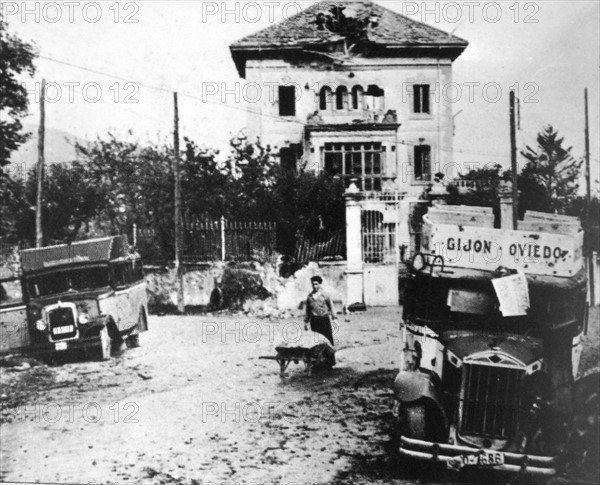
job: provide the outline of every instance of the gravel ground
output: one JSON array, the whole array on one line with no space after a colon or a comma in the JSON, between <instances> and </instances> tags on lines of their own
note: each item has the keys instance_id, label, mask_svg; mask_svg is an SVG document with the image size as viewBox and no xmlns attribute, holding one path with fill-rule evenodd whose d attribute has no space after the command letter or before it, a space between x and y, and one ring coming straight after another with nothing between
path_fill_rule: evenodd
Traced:
<instances>
[{"instance_id":1,"label":"gravel ground","mask_svg":"<svg viewBox=\"0 0 600 485\"><path fill-rule=\"evenodd\" d=\"M276 362L258 359L261 355L274 355L274 346L284 340L311 338L293 321L259 321L242 315L150 317L150 331L142 335L143 348L122 350L109 362L85 362L77 359L58 365L1 369L0 479L4 481L78 483L175 483L182 484L219 483L348 483L359 484L410 483L449 483L454 478L431 470L401 470L391 458L389 442L391 388L398 366L400 309L372 309L361 315L339 316L340 327L336 335L338 365L331 371L316 372L309 378L302 365L291 364L287 377L280 379ZM597 362L598 316L597 308L589 326L595 333L588 338L585 362Z\"/></svg>"}]
</instances>

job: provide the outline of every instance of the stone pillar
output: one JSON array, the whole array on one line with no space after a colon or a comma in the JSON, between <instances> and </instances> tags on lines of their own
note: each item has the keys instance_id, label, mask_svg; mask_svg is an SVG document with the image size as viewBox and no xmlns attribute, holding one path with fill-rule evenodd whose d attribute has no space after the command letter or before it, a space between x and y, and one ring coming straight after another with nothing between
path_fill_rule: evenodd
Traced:
<instances>
[{"instance_id":1,"label":"stone pillar","mask_svg":"<svg viewBox=\"0 0 600 485\"><path fill-rule=\"evenodd\" d=\"M500 225L501 229L513 230L513 210L512 187L512 183L509 181L502 181L499 185L498 193L500 205Z\"/></svg>"},{"instance_id":2,"label":"stone pillar","mask_svg":"<svg viewBox=\"0 0 600 485\"><path fill-rule=\"evenodd\" d=\"M398 247L402 246L402 245L406 246L406 250L410 250L412 242L409 227L410 223L410 219L412 215L411 210L410 201L405 198L399 202L399 206L400 216L398 223L397 234L397 243Z\"/></svg>"},{"instance_id":3,"label":"stone pillar","mask_svg":"<svg viewBox=\"0 0 600 485\"><path fill-rule=\"evenodd\" d=\"M361 219L361 209L360 202L363 196L353 180L350 186L345 193L346 221L347 271L346 269L347 283L347 292L346 299L347 305L358 303L364 303L363 288L363 277L362 242Z\"/></svg>"}]
</instances>

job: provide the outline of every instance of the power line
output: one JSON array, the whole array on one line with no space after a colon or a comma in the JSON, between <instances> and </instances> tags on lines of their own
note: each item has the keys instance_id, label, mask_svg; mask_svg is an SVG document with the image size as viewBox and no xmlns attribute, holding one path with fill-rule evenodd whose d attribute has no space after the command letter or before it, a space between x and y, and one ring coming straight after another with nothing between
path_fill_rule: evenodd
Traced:
<instances>
[{"instance_id":1,"label":"power line","mask_svg":"<svg viewBox=\"0 0 600 485\"><path fill-rule=\"evenodd\" d=\"M141 82L136 80L130 79L117 75L93 69L65 61L46 56L40 54L38 57L49 61L75 68L85 71L104 76L109 77L123 81L133 83L146 88L165 92L171 94L174 90L157 86L155 86Z\"/></svg>"},{"instance_id":2,"label":"power line","mask_svg":"<svg viewBox=\"0 0 600 485\"><path fill-rule=\"evenodd\" d=\"M200 97L171 88L167 88L150 84L129 78L93 69L73 63L57 59L47 56L40 55L39 57L49 61L54 62L85 71L131 83L150 89L168 93L170 94L177 91L181 96L207 104L210 104L240 111L249 112L261 116L279 120L290 123L305 124L302 122L275 115L267 114L257 111L235 105L230 105L225 102L219 102Z\"/></svg>"},{"instance_id":3,"label":"power line","mask_svg":"<svg viewBox=\"0 0 600 485\"><path fill-rule=\"evenodd\" d=\"M164 120L158 118L141 112L141 111L128 108L124 107L121 103L110 102L99 98L98 102L128 112L154 121L163 122ZM85 97L85 93L81 90L73 86L73 90ZM133 103L126 103L129 104L135 104ZM95 104L94 102L90 104Z\"/></svg>"},{"instance_id":4,"label":"power line","mask_svg":"<svg viewBox=\"0 0 600 485\"><path fill-rule=\"evenodd\" d=\"M224 102L213 101L206 98L202 98L170 87L158 86L149 83L107 72L91 68L74 63L54 58L49 56L39 55L39 57L48 61L57 63L99 75L108 77L126 82L132 83L145 88L171 94L177 91L179 96L203 103L253 114L259 116L293 124L306 125L301 121L280 116L270 114L255 110L248 107L242 107ZM511 158L508 155L496 153L489 153L465 150L442 146L437 146L438 150L452 153L493 157L507 159ZM398 144L409 146L419 146L419 143L403 142L398 142ZM151 119L158 120L146 115L141 115ZM135 112L131 110L127 111Z\"/></svg>"}]
</instances>

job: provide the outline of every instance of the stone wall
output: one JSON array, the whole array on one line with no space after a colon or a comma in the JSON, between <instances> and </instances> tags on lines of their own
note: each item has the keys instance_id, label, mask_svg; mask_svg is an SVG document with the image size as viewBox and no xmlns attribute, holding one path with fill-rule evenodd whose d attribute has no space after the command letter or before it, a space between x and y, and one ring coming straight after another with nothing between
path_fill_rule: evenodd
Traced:
<instances>
[{"instance_id":1,"label":"stone wall","mask_svg":"<svg viewBox=\"0 0 600 485\"><path fill-rule=\"evenodd\" d=\"M345 298L346 288L345 262L327 263L312 263L297 270L291 276L285 277L280 276L282 263L227 263L218 262L186 268L184 276L184 302L186 306L202 311L215 311L226 308L251 313L261 317L295 315L303 312L302 303L311 289L310 278L315 275L323 276L323 287L331 296L337 311L341 311L346 304ZM145 267L150 311L157 312L173 310L177 303L176 280L176 272L174 268L157 267Z\"/></svg>"},{"instance_id":2,"label":"stone wall","mask_svg":"<svg viewBox=\"0 0 600 485\"><path fill-rule=\"evenodd\" d=\"M320 275L324 280L323 287L330 295L338 312L346 306L346 262L311 263L300 268L296 267L291 270L280 260L271 262L233 263L216 262L185 267L184 282L184 302L187 307L201 311L216 311L224 308L252 313L258 316L266 316L295 315L303 312L302 304L311 289L310 278L315 275ZM176 268L161 266L145 266L146 278L150 312L155 313L173 311L177 305ZM6 253L0 262L0 278L17 277L20 273L20 264L16 249ZM215 287L220 300L219 305L211 304L211 296L215 297ZM5 291L8 291L8 284L4 283Z\"/></svg>"},{"instance_id":3,"label":"stone wall","mask_svg":"<svg viewBox=\"0 0 600 485\"><path fill-rule=\"evenodd\" d=\"M2 251L0 255L0 279L5 279L19 277L21 269L20 266L20 260L17 246L2 245Z\"/></svg>"}]
</instances>

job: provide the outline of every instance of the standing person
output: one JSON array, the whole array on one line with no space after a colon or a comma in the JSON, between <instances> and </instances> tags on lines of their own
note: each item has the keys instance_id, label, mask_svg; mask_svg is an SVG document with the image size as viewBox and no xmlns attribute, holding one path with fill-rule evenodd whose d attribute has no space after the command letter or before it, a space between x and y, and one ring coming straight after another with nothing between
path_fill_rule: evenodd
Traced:
<instances>
[{"instance_id":1,"label":"standing person","mask_svg":"<svg viewBox=\"0 0 600 485\"><path fill-rule=\"evenodd\" d=\"M322 335L330 341L333 347L334 343L330 316L333 321L337 321L331 299L323 290L321 286L323 279L319 276L315 276L311 278L313 290L308 296L306 301L305 330L308 330L308 323L310 322L311 330Z\"/></svg>"}]
</instances>

